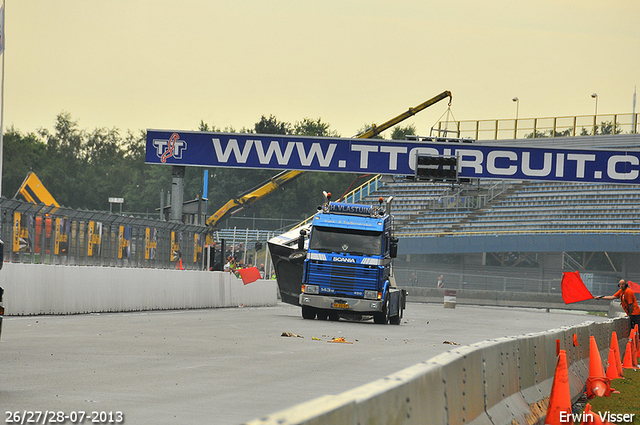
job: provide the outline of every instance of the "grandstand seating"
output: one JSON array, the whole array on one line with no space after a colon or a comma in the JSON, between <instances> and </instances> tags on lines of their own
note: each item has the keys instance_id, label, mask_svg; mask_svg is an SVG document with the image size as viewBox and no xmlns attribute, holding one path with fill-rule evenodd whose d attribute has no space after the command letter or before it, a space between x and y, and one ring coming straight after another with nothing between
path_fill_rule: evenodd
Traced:
<instances>
[{"instance_id":1,"label":"grandstand seating","mask_svg":"<svg viewBox=\"0 0 640 425\"><path fill-rule=\"evenodd\" d=\"M428 183L405 182L401 183L388 183L363 201L369 203L380 194L392 194L394 198L392 210L396 220L398 233L403 236L419 235L424 233L513 232L577 232L581 231L624 232L640 232L640 185L625 185L586 183L544 182L511 182L499 196L489 198L485 195L492 182L482 182L469 189L452 189L451 185ZM472 202L475 198L489 199L485 202Z\"/></svg>"},{"instance_id":2,"label":"grandstand seating","mask_svg":"<svg viewBox=\"0 0 640 425\"><path fill-rule=\"evenodd\" d=\"M452 188L450 184L436 183L410 182L399 182L395 183L387 183L378 189L374 194L364 197L362 203L369 204L374 204L380 196L384 197L393 196L392 210L394 216L397 221L404 222L409 220L424 213L431 203L441 202L443 195Z\"/></svg>"}]
</instances>

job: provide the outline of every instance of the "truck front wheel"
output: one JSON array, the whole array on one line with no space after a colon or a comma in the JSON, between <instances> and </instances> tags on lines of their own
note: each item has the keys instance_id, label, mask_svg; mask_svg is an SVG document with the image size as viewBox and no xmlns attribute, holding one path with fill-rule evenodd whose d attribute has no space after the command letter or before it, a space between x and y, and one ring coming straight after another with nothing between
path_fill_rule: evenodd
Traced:
<instances>
[{"instance_id":1,"label":"truck front wheel","mask_svg":"<svg viewBox=\"0 0 640 425\"><path fill-rule=\"evenodd\" d=\"M375 325L376 324L387 324L389 320L388 311L388 298L387 298L384 303L382 311L374 314L373 316Z\"/></svg>"},{"instance_id":2,"label":"truck front wheel","mask_svg":"<svg viewBox=\"0 0 640 425\"><path fill-rule=\"evenodd\" d=\"M308 320L312 320L316 318L316 312L315 308L306 306L302 306L302 316L303 318Z\"/></svg>"}]
</instances>

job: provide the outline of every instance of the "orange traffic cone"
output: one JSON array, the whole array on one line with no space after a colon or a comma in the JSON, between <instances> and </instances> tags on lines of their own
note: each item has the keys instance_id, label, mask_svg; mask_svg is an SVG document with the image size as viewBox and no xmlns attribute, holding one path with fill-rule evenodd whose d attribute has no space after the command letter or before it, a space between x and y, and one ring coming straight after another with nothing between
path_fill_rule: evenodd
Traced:
<instances>
[{"instance_id":1,"label":"orange traffic cone","mask_svg":"<svg viewBox=\"0 0 640 425\"><path fill-rule=\"evenodd\" d=\"M638 352L638 346L636 343L636 334L635 329L631 332L630 336L630 340L632 343L632 354L631 358L632 362L632 364L636 369L638 366L637 358Z\"/></svg>"},{"instance_id":2,"label":"orange traffic cone","mask_svg":"<svg viewBox=\"0 0 640 425\"><path fill-rule=\"evenodd\" d=\"M596 341L594 336L590 336L590 341L589 372L589 376L596 377L601 377L605 376L604 370L599 352Z\"/></svg>"},{"instance_id":3,"label":"orange traffic cone","mask_svg":"<svg viewBox=\"0 0 640 425\"><path fill-rule=\"evenodd\" d=\"M610 396L610 379L606 378L601 359L594 336L590 336L590 343L589 368L589 376L586 385L588 398L592 398L596 396Z\"/></svg>"},{"instance_id":4,"label":"orange traffic cone","mask_svg":"<svg viewBox=\"0 0 640 425\"><path fill-rule=\"evenodd\" d=\"M632 359L631 360L633 348L630 338L627 342L627 344L624 357L623 366L622 364L623 369L636 369L633 364Z\"/></svg>"},{"instance_id":5,"label":"orange traffic cone","mask_svg":"<svg viewBox=\"0 0 640 425\"><path fill-rule=\"evenodd\" d=\"M591 404L587 403L584 410L582 414L582 418L581 425L604 425L599 415L595 413L591 410Z\"/></svg>"},{"instance_id":6,"label":"orange traffic cone","mask_svg":"<svg viewBox=\"0 0 640 425\"><path fill-rule=\"evenodd\" d=\"M635 325L634 330L635 328L635 339L636 353L639 358L640 358L640 341L638 325Z\"/></svg>"},{"instance_id":7,"label":"orange traffic cone","mask_svg":"<svg viewBox=\"0 0 640 425\"><path fill-rule=\"evenodd\" d=\"M616 366L618 371L618 375L622 378L623 378L622 364L622 358L620 354L619 345L618 343L617 332L615 331L612 332L611 346L614 350L616 358Z\"/></svg>"},{"instance_id":8,"label":"orange traffic cone","mask_svg":"<svg viewBox=\"0 0 640 425\"><path fill-rule=\"evenodd\" d=\"M619 379L623 377L621 373L619 372L617 363L619 363L619 358L616 358L615 351L612 347L609 351L608 365L606 373L606 377L611 380L615 379Z\"/></svg>"},{"instance_id":9,"label":"orange traffic cone","mask_svg":"<svg viewBox=\"0 0 640 425\"><path fill-rule=\"evenodd\" d=\"M545 425L565 425L572 412L570 390L566 356L566 350L560 350L556 369L552 385L547 412L545 418Z\"/></svg>"}]
</instances>

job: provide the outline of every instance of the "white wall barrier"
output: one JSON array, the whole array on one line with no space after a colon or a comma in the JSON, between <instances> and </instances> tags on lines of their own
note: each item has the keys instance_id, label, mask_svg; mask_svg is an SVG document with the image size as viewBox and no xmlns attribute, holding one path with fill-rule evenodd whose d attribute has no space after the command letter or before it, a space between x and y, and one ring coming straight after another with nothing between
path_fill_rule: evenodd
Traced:
<instances>
[{"instance_id":1,"label":"white wall barrier","mask_svg":"<svg viewBox=\"0 0 640 425\"><path fill-rule=\"evenodd\" d=\"M623 355L630 328L627 318L617 318L601 323L589 322L579 325L538 333L492 340L458 348L373 382L338 395L325 396L249 422L246 425L377 425L433 424L438 425L529 425L544 422L557 362L557 339L561 349L566 350L572 402L576 401L584 391L589 367L589 336L595 337L601 357L605 362L608 358L612 332L616 331L620 348Z\"/></svg>"},{"instance_id":2,"label":"white wall barrier","mask_svg":"<svg viewBox=\"0 0 640 425\"><path fill-rule=\"evenodd\" d=\"M276 304L278 291L276 280L260 280L247 285L229 273L180 270L126 268L39 265L33 264L5 263L0 273L0 286L5 289L4 300L5 314L10 315L68 314L83 313L202 308L243 306L264 306Z\"/></svg>"}]
</instances>

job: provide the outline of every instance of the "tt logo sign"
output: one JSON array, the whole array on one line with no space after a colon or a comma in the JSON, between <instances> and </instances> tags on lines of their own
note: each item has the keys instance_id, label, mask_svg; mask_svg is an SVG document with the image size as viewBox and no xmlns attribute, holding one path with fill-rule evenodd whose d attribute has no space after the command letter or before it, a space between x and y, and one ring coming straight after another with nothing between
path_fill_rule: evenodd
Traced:
<instances>
[{"instance_id":1,"label":"tt logo sign","mask_svg":"<svg viewBox=\"0 0 640 425\"><path fill-rule=\"evenodd\" d=\"M163 163L166 162L167 158L172 157L176 159L182 159L182 153L187 149L187 145L186 141L178 139L180 137L177 133L173 133L169 140L161 139L153 139L153 145L156 151L156 155Z\"/></svg>"}]
</instances>

